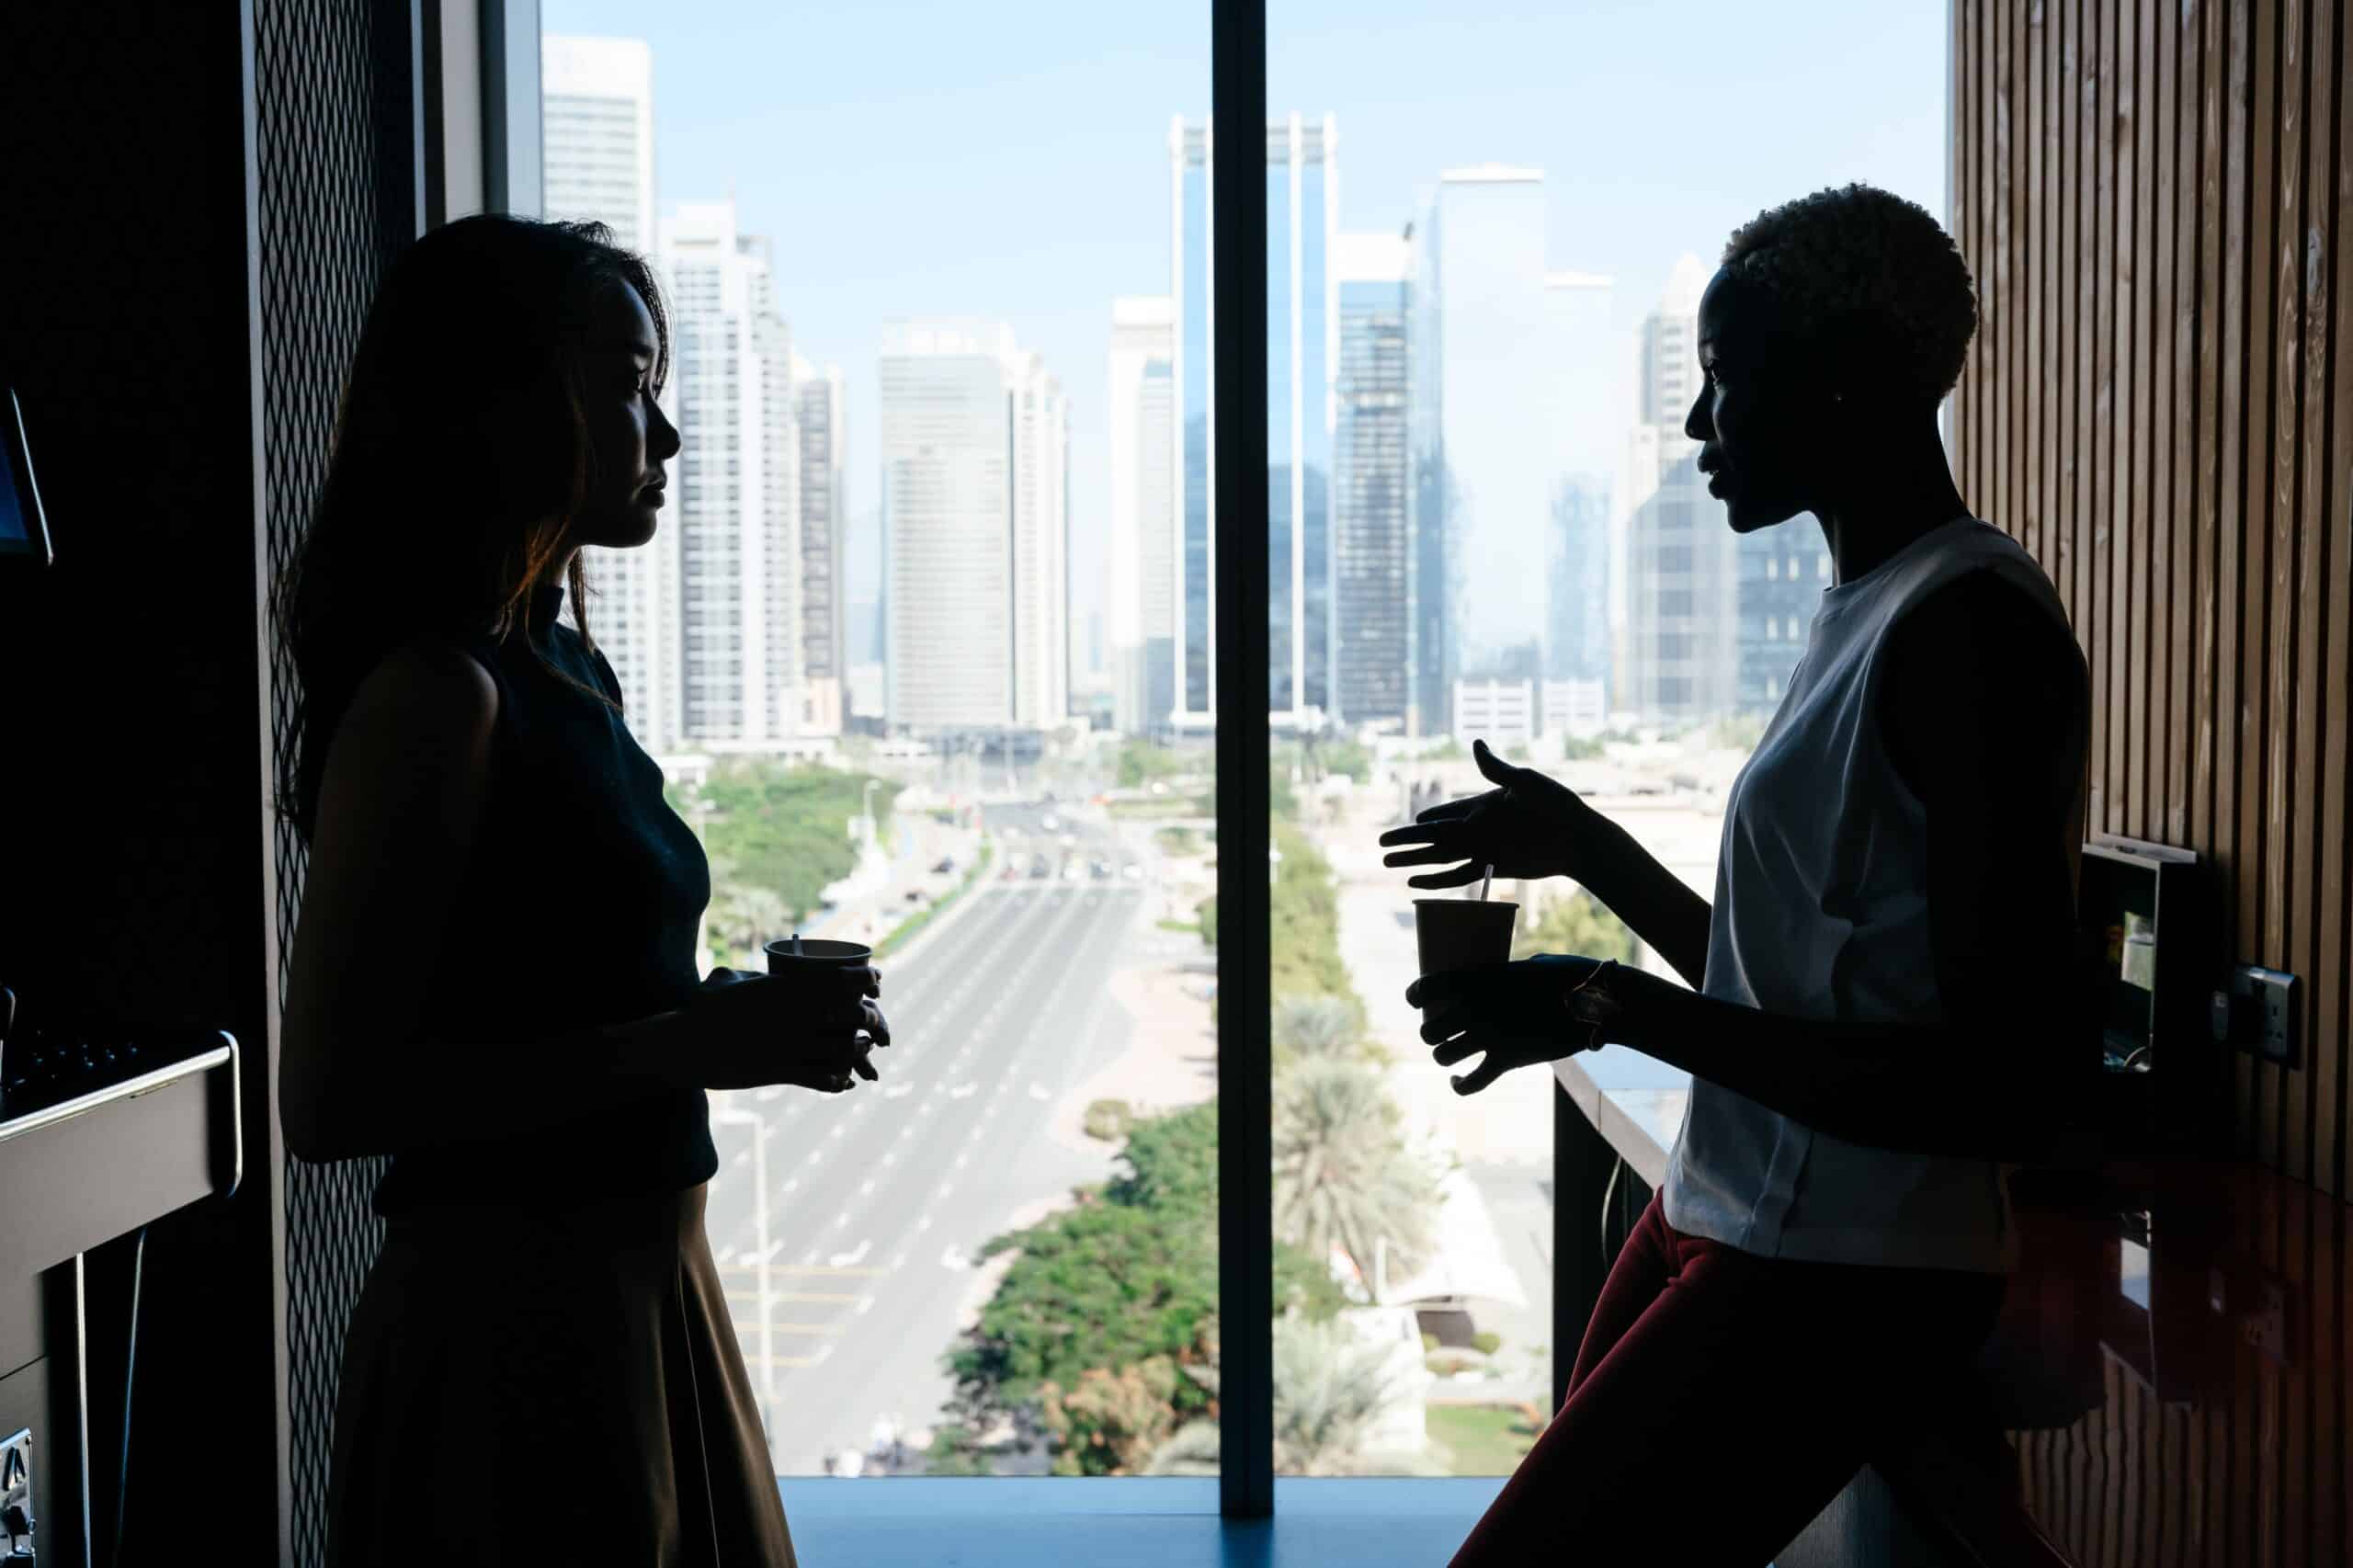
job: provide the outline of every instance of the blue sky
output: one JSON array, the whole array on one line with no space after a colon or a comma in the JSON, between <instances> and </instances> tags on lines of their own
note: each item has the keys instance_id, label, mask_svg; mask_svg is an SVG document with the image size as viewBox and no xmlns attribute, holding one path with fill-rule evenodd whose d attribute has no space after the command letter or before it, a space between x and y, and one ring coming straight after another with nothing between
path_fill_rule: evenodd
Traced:
<instances>
[{"instance_id":1,"label":"blue sky","mask_svg":"<svg viewBox=\"0 0 2353 1568\"><path fill-rule=\"evenodd\" d=\"M874 359L880 323L892 315L970 314L1007 321L1071 392L1075 586L1079 607L1092 606L1108 494L1105 397L1110 299L1166 290L1169 263L1166 136L1171 116L1207 114L1208 6L858 0L852 5L722 0L542 0L547 31L643 37L654 51L657 203L735 193L745 230L775 237L780 301L803 353L841 366L849 382L851 517L864 519L876 501ZM1710 257L1731 228L1765 207L1821 186L1865 178L1944 213L1946 0L1692 0L1677 5L1594 0L1469 5L1435 0L1268 0L1269 109L1338 118L1343 228L1396 231L1441 168L1489 161L1546 169L1552 265L1613 275L1617 324L1631 333L1684 250Z\"/></svg>"}]
</instances>

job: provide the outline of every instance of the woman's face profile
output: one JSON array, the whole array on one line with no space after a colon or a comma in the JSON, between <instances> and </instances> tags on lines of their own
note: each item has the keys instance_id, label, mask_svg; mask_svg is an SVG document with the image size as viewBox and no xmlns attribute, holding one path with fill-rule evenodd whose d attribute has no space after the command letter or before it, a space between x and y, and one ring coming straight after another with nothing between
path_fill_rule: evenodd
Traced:
<instances>
[{"instance_id":1,"label":"woman's face profile","mask_svg":"<svg viewBox=\"0 0 2353 1568\"><path fill-rule=\"evenodd\" d=\"M680 450L679 434L658 407L653 379L659 342L651 314L634 288L618 283L601 292L591 311L583 359L586 413L592 461L592 492L575 525L576 543L625 549L643 544L655 534L667 476L665 464Z\"/></svg>"},{"instance_id":2,"label":"woman's face profile","mask_svg":"<svg viewBox=\"0 0 2353 1568\"><path fill-rule=\"evenodd\" d=\"M1816 505L1811 476L1819 471L1814 459L1830 436L1830 404L1805 346L1787 327L1770 298L1718 272L1702 296L1698 313L1698 348L1703 381L1686 424L1686 436L1702 443L1698 466L1710 476L1709 492L1725 503L1729 525L1745 534L1780 522Z\"/></svg>"}]
</instances>

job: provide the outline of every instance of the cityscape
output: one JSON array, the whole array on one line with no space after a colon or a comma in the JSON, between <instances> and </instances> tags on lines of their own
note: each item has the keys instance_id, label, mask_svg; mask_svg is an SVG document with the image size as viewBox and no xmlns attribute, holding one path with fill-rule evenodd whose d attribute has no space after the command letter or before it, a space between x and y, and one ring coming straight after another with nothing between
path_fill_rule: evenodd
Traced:
<instances>
[{"instance_id":1,"label":"cityscape","mask_svg":"<svg viewBox=\"0 0 2353 1568\"><path fill-rule=\"evenodd\" d=\"M792 245L745 227L727 178L657 201L655 51L642 39L548 34L542 58L545 215L601 222L652 261L666 292L674 359L664 400L683 437L658 535L641 550L589 551L590 629L621 679L628 718L712 859L703 961L757 968L759 943L793 930L874 942L894 1036L881 1082L835 1100L779 1089L715 1093L710 1232L780 1473L1204 1473L1215 1471L1216 702L1214 562L1211 125L1178 113L1163 119L1168 232L1165 292L1102 297L1102 408L1074 407L1071 376L1000 318L910 313L876 322L870 359L818 362L795 343ZM1829 564L1812 528L1732 535L1707 493L1683 426L1699 386L1695 315L1707 266L1682 256L1631 340L1612 326L1616 283L1548 249L1546 171L1506 162L1431 169L1423 196L1376 232L1341 227L1339 119L1296 112L1265 128L1268 207L1270 724L1275 733L1277 1461L1285 1473L1502 1473L1541 1429L1550 1379L1551 1081L1529 1073L1466 1101L1427 1064L1399 980L1415 969L1409 892L1371 845L1417 804L1477 789L1471 740L1562 775L1703 892L1711 887L1722 794L1790 678ZM1524 948L1648 958L1592 901L1514 885ZM1103 472L1075 483L1074 414L1104 424ZM1130 1287L1145 1256L1162 1283L1142 1299Z\"/></svg>"}]
</instances>

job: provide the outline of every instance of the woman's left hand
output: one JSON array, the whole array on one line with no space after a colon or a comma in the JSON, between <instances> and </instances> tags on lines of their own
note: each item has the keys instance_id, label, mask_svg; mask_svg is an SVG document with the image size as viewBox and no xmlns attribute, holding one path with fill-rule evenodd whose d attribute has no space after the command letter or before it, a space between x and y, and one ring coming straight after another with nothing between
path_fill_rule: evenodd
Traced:
<instances>
[{"instance_id":1,"label":"woman's left hand","mask_svg":"<svg viewBox=\"0 0 2353 1568\"><path fill-rule=\"evenodd\" d=\"M1655 976L1609 961L1563 955L1539 955L1517 962L1424 975L1408 989L1407 1001L1427 1011L1421 1033L1438 1065L1449 1066L1473 1054L1484 1054L1480 1066L1450 1081L1460 1094L1477 1093L1511 1069L1563 1058L1608 1041L1639 1047L1688 1028L1694 994Z\"/></svg>"}]
</instances>

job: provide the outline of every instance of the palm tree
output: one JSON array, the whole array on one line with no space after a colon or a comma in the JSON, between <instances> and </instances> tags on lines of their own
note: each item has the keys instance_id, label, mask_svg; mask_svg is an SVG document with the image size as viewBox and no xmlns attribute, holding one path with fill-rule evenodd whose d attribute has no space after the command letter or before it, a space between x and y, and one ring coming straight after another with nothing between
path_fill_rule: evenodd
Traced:
<instances>
[{"instance_id":1,"label":"palm tree","mask_svg":"<svg viewBox=\"0 0 2353 1568\"><path fill-rule=\"evenodd\" d=\"M1276 1002L1272 1024L1272 1039L1275 1048L1295 1059L1341 1055L1356 1043L1354 1024L1347 1004L1338 998L1321 995L1286 995Z\"/></svg>"},{"instance_id":2,"label":"palm tree","mask_svg":"<svg viewBox=\"0 0 2353 1568\"><path fill-rule=\"evenodd\" d=\"M1274 1449L1278 1473L1318 1476L1420 1471L1427 1466L1411 1462L1412 1455L1368 1460L1361 1445L1389 1392L1383 1348L1360 1342L1340 1321L1316 1323L1287 1316L1273 1324ZM1179 1429L1154 1451L1143 1473L1161 1475L1215 1475L1221 1467L1221 1434L1217 1421L1197 1419Z\"/></svg>"},{"instance_id":3,"label":"palm tree","mask_svg":"<svg viewBox=\"0 0 2353 1568\"><path fill-rule=\"evenodd\" d=\"M1305 1060L1283 1074L1276 1086L1273 1135L1274 1217L1277 1234L1322 1261L1336 1244L1350 1258L1361 1278L1370 1279L1376 1244L1383 1242L1401 1267L1413 1268L1428 1249L1437 1189L1432 1175L1407 1153L1398 1129L1399 1116L1373 1069L1323 1056Z\"/></svg>"},{"instance_id":4,"label":"palm tree","mask_svg":"<svg viewBox=\"0 0 2353 1568\"><path fill-rule=\"evenodd\" d=\"M747 962L755 969L766 968L761 951L764 942L784 934L792 917L780 894L767 888L734 881L733 864L722 859L711 867L712 893L705 914L705 938L722 963Z\"/></svg>"}]
</instances>

